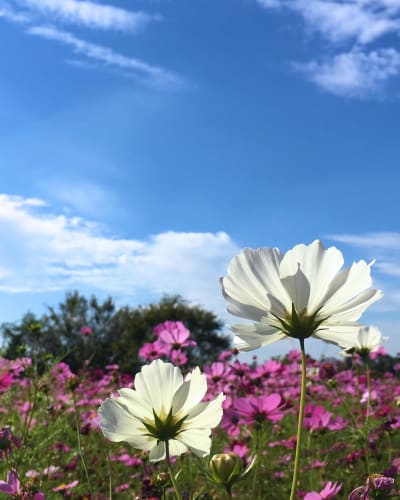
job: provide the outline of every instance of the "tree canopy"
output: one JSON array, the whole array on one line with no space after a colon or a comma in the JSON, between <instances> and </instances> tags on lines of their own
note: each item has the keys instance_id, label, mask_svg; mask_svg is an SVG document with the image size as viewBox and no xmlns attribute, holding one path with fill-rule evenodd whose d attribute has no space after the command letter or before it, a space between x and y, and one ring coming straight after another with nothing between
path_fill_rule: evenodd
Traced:
<instances>
[{"instance_id":1,"label":"tree canopy","mask_svg":"<svg viewBox=\"0 0 400 500\"><path fill-rule=\"evenodd\" d=\"M94 295L89 299L74 291L66 294L65 300L56 307L47 307L47 312L38 318L28 311L19 322L1 324L1 330L5 344L4 356L13 359L24 354L30 356L34 355L39 357L51 355L64 361L75 371L82 367L85 360L89 360L89 366L101 368L108 364L118 363L122 372L136 372L143 363L137 353L144 343L153 341L153 328L158 324L168 320L181 322L191 331L191 337L198 345L187 353L191 365L202 365L214 361L220 352L229 349L231 345L229 336L221 334L223 324L214 313L196 305L191 305L180 296L164 296L159 302L135 307L125 306L118 309L111 297L101 302Z\"/></svg>"}]
</instances>

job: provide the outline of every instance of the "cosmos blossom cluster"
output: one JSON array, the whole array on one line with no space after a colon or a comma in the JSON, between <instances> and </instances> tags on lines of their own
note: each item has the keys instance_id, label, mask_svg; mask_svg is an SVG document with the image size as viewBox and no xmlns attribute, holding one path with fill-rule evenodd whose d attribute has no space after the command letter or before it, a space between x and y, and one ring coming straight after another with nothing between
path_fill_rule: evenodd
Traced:
<instances>
[{"instance_id":1,"label":"cosmos blossom cluster","mask_svg":"<svg viewBox=\"0 0 400 500\"><path fill-rule=\"evenodd\" d=\"M98 408L116 388L134 389L134 377L120 374L116 364L103 369L84 372L77 378L64 363L55 364L41 383L45 396L43 404L33 408L28 396L32 388L32 380L29 376L30 360L26 358L12 361L1 360L1 375L2 381L0 414L13 425L0 428L1 460L0 492L40 500L39 492L52 499L55 491L75 498L88 493L87 481L82 473L73 422L77 411L81 439L85 444L86 460L100 498L107 498L108 481L106 472L101 476L98 471L107 471L107 453L113 469L113 489L116 494L129 490L139 495L141 491L153 492L157 499L157 464L150 466L147 455L126 443L116 443L106 454L105 449L111 445L105 443L100 427ZM285 485L290 478L290 465L296 444L295 423L301 373L300 351L291 351L284 358L255 363L242 362L230 352L222 353L219 360L204 367L207 390L203 401L214 401L222 392L225 396L221 423L212 435L216 451L237 456L244 467L250 463L255 453L255 437L257 433L263 453L260 459L262 480L276 487L276 499L284 498ZM361 360L319 361L309 358L309 380L305 416L305 431L309 440L304 452L306 459L302 466L303 482L307 485L310 478L318 478L310 488L302 487L298 493L308 500L324 498L343 498L357 488L353 498L371 488L372 480L365 487L365 448L353 435L365 425L367 383ZM370 411L371 431L368 438L375 472L393 480L400 471L399 435L400 425L400 364L396 362L391 370L383 373L373 372L370 385L371 401ZM59 430L46 444L30 467L21 458L28 441L43 438L43 428ZM8 394L13 394L12 415L6 404ZM387 446L388 435L392 441L390 456ZM76 409L73 403L71 384L77 401ZM373 364L384 358L381 353L377 360L369 360ZM27 423L29 428L24 441L24 428ZM189 374L193 369L185 365L184 370Z\"/></svg>"},{"instance_id":2,"label":"cosmos blossom cluster","mask_svg":"<svg viewBox=\"0 0 400 500\"><path fill-rule=\"evenodd\" d=\"M179 500L196 494L196 487L204 492L204 479L209 481L209 491L222 486L230 499L233 486L240 498L288 498L290 481L290 499L316 500L334 498L362 499L387 498L398 494L394 480L400 471L400 404L399 363L393 362L384 369L374 370L386 354L382 344L384 339L376 327L361 325L358 321L364 311L383 294L371 286L370 265L361 260L342 270L343 255L336 248L325 249L319 240L309 245L298 245L283 255L277 248L247 249L232 259L221 285L229 312L251 322L232 325L236 350L219 354L218 360L202 368L188 366L190 350L198 347L183 322L166 321L154 328L155 341L142 345L139 354L146 363L133 379L120 374L117 364L99 370L85 370L77 376L63 363L56 364L39 380L30 359L0 362L1 413L13 411L12 425L0 427L0 450L5 480L0 480L0 493L39 500L50 494L101 499L125 492L133 498L165 498L170 494ZM288 338L298 340L300 349L289 352L285 357L258 363L255 355L251 364L240 361L237 349L249 351ZM314 360L305 354L310 336L334 344L342 349L343 360ZM46 428L55 428L62 422L60 430L41 437L41 457L48 457L46 462L26 458L27 445ZM66 429L75 427L76 443ZM193 474L194 463L191 457L197 458L197 474ZM176 461L180 455L189 456L189 460ZM167 472L159 464L166 460ZM40 403L47 403L45 413Z\"/></svg>"}]
</instances>

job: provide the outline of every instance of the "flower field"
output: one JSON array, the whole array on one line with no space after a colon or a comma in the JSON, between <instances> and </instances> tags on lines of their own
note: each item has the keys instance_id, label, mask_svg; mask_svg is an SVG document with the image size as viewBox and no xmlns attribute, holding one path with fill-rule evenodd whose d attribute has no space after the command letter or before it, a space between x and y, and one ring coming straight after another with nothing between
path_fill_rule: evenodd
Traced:
<instances>
[{"instance_id":1,"label":"flower field","mask_svg":"<svg viewBox=\"0 0 400 500\"><path fill-rule=\"evenodd\" d=\"M42 375L38 374L35 361L25 358L11 361L0 359L1 461L1 492L15 498L122 498L173 498L164 461L149 462L148 453L139 451L125 443L112 443L105 439L99 427L99 407L107 397L118 389L133 386L133 376L120 374L117 366L107 366L102 370L83 370L77 375L73 375L66 364L48 361ZM395 478L400 469L400 389L399 378L400 364L394 364L394 370L383 373L374 369L380 354L370 361L370 391L368 396L366 364L357 357L348 362L307 360L307 384L303 442L297 497L309 500L328 498L347 498L353 490L364 485L369 474L382 474ZM222 392L226 395L222 422L213 430L211 455L233 452L239 457L241 470L256 456L252 469L243 480L232 485L232 496L245 499L288 499L293 464L301 373L300 351L293 351L281 359L249 364L240 362L229 352L221 354L219 361L203 367L208 387L205 400L213 399ZM191 452L171 460L174 473L181 471L177 479L182 498L225 498L224 487L213 482L208 467L210 458L198 458ZM191 367L181 365L182 372L190 371Z\"/></svg>"},{"instance_id":2,"label":"flower field","mask_svg":"<svg viewBox=\"0 0 400 500\"><path fill-rule=\"evenodd\" d=\"M291 351L284 358L246 364L236 358L237 350L219 353L217 361L202 367L188 366L190 350L199 348L182 321L166 321L153 327L154 341L145 343L138 352L144 366L133 376L122 374L116 364L90 370L90 358L82 360L82 369L75 375L65 363L47 356L0 361L0 440L1 468L0 493L17 498L38 500L67 497L82 499L217 499L222 498L286 500L291 499L320 500L334 498L357 500L400 497L396 481L400 468L400 361L387 355L382 345L384 338L376 327L359 325L358 320L368 306L382 297L382 292L373 288L370 273L371 264L360 260L344 270L342 253L334 247L327 249L317 240L307 246L299 244L283 255L277 248L246 249L231 260L226 277L221 279L222 290L230 313L253 322L232 325L235 344L239 350L250 351L279 340L293 338L299 341L300 351ZM306 355L306 341L310 336L342 347L343 360L315 360ZM80 329L84 338L92 334L91 328L87 326Z\"/></svg>"}]
</instances>

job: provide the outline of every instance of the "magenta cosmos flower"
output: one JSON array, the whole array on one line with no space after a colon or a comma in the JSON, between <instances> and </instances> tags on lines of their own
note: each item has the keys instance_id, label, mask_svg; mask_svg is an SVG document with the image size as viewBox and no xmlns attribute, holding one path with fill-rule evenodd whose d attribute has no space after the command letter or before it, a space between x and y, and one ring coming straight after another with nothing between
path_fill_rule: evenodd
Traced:
<instances>
[{"instance_id":1,"label":"magenta cosmos flower","mask_svg":"<svg viewBox=\"0 0 400 500\"><path fill-rule=\"evenodd\" d=\"M284 254L277 248L246 249L232 259L228 267L227 276L220 278L223 294L228 303L227 309L231 314L250 320L252 324L236 324L231 327L236 335L234 339L235 345L239 350L249 351L285 338L297 338L303 340L309 337L314 337L341 346L343 340L348 335L358 331L360 325L356 322L369 305L381 298L382 292L371 288L370 264L362 260L354 263L348 268L342 269L344 261L341 252L334 247L325 249L320 241L316 240L308 246L301 244L296 246Z\"/></svg>"},{"instance_id":2,"label":"magenta cosmos flower","mask_svg":"<svg viewBox=\"0 0 400 500\"><path fill-rule=\"evenodd\" d=\"M256 396L251 395L249 396L237 399L234 404L234 412L240 417L241 423L249 425L259 425L268 420L275 423L279 421L283 418L283 414L280 409L281 403L281 396L278 394L272 394L267 396L262 395Z\"/></svg>"}]
</instances>

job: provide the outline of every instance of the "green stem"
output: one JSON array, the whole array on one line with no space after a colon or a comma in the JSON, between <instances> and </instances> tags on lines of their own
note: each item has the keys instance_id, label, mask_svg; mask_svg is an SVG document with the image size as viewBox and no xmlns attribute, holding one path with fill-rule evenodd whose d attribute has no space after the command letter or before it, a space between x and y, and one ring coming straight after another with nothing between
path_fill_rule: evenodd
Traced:
<instances>
[{"instance_id":1,"label":"green stem","mask_svg":"<svg viewBox=\"0 0 400 500\"><path fill-rule=\"evenodd\" d=\"M255 450L256 462L255 469L253 472L253 476L252 493L251 498L257 498L256 492L256 488L260 485L260 462L259 458L260 450L260 428L256 426L255 433Z\"/></svg>"},{"instance_id":2,"label":"green stem","mask_svg":"<svg viewBox=\"0 0 400 500\"><path fill-rule=\"evenodd\" d=\"M365 436L365 455L367 471L367 474L370 475L369 451L369 426L370 404L370 394L371 390L370 375L369 361L366 359L366 368L367 390L367 403L366 407L365 430L364 429Z\"/></svg>"},{"instance_id":3,"label":"green stem","mask_svg":"<svg viewBox=\"0 0 400 500\"><path fill-rule=\"evenodd\" d=\"M228 499L232 499L232 485L225 485L225 489L227 494Z\"/></svg>"},{"instance_id":4,"label":"green stem","mask_svg":"<svg viewBox=\"0 0 400 500\"><path fill-rule=\"evenodd\" d=\"M81 443L80 434L79 418L77 405L76 402L76 398L74 390L72 390L73 403L74 407L74 411L76 430L77 436L78 452L81 459L82 464L85 474L90 494L90 498L94 498L89 475L84 456Z\"/></svg>"},{"instance_id":5,"label":"green stem","mask_svg":"<svg viewBox=\"0 0 400 500\"><path fill-rule=\"evenodd\" d=\"M181 496L178 489L176 482L175 477L172 471L169 450L169 444L168 440L166 441L165 442L166 452L166 456L168 468L168 472L172 483L177 500L181 500Z\"/></svg>"},{"instance_id":6,"label":"green stem","mask_svg":"<svg viewBox=\"0 0 400 500\"><path fill-rule=\"evenodd\" d=\"M303 425L304 413L305 402L306 382L306 358L304 344L304 338L299 339L300 344L302 365L302 373L301 386L300 403L298 420L297 437L294 466L293 476L290 496L290 500L295 500L298 478L301 447Z\"/></svg>"},{"instance_id":7,"label":"green stem","mask_svg":"<svg viewBox=\"0 0 400 500\"><path fill-rule=\"evenodd\" d=\"M109 479L109 499L112 500L113 496L112 483L112 478L111 461L110 457L109 448L107 448L107 463Z\"/></svg>"}]
</instances>

